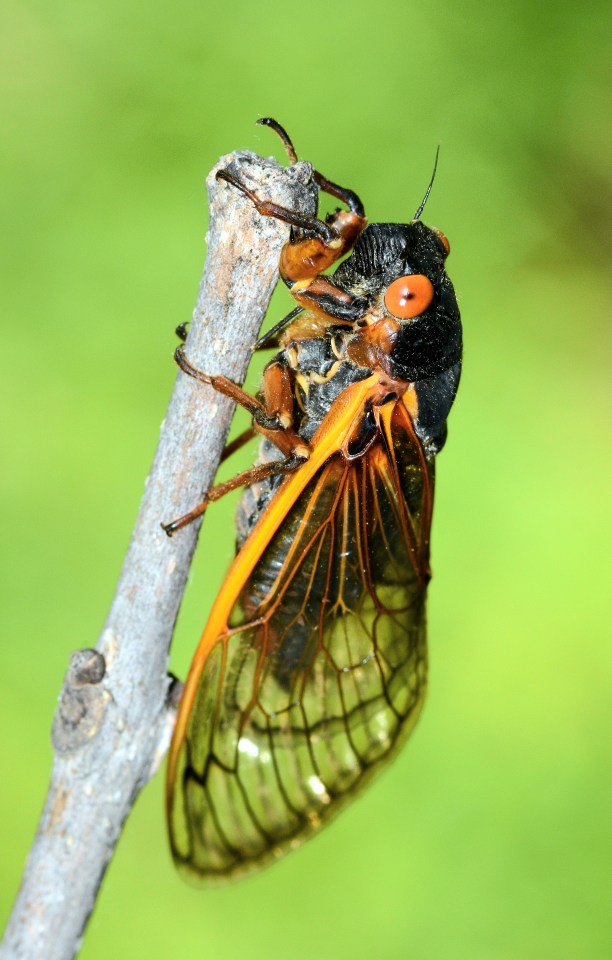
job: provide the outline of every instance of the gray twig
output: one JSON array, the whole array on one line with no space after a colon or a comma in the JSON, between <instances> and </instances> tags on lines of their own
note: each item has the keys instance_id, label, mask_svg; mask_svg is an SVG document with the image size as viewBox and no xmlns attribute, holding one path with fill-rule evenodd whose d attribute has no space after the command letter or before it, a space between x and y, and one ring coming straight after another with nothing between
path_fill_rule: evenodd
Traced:
<instances>
[{"instance_id":1,"label":"gray twig","mask_svg":"<svg viewBox=\"0 0 612 960\"><path fill-rule=\"evenodd\" d=\"M233 410L233 402L179 372L111 609L95 649L76 652L71 658L53 728L54 757L49 790L18 895L0 949L1 960L67 960L77 952L102 879L126 819L140 790L156 771L167 746L174 720L174 699L166 670L169 646L198 533L198 522L168 540L159 523L179 516L195 504L213 480ZM215 180L216 169L227 167L263 197L311 215L317 203L310 165L302 163L288 169L247 152L223 157L207 179L210 207L207 259L186 347L187 358L197 367L242 382L256 335L277 279L278 256L288 234L288 227L274 218L262 218L234 187Z\"/></svg>"}]
</instances>

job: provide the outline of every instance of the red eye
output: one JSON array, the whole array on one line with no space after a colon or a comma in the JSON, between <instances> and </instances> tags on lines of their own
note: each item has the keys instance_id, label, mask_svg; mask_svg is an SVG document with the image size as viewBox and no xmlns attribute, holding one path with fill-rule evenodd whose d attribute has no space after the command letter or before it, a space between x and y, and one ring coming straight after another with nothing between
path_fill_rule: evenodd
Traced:
<instances>
[{"instance_id":1,"label":"red eye","mask_svg":"<svg viewBox=\"0 0 612 960\"><path fill-rule=\"evenodd\" d=\"M434 295L434 289L432 284L426 276L415 274L398 278L390 284L386 291L384 299L385 305L390 314L399 319L408 319L420 315L430 304Z\"/></svg>"}]
</instances>

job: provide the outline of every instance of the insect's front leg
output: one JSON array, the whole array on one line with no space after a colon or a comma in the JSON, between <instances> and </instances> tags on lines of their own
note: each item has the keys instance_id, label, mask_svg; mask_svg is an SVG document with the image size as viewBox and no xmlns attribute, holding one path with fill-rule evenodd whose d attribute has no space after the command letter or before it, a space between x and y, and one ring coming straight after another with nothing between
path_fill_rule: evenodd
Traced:
<instances>
[{"instance_id":1,"label":"insect's front leg","mask_svg":"<svg viewBox=\"0 0 612 960\"><path fill-rule=\"evenodd\" d=\"M344 200L355 198L349 211L337 210L324 221L315 217L307 217L259 197L238 178L227 170L219 170L216 178L225 180L243 193L254 205L261 215L275 217L308 235L294 237L283 247L279 264L280 275L301 307L337 321L351 323L362 314L365 303L321 274L350 250L367 223L360 201L352 193L332 183L317 172L315 178L323 189Z\"/></svg>"}]
</instances>

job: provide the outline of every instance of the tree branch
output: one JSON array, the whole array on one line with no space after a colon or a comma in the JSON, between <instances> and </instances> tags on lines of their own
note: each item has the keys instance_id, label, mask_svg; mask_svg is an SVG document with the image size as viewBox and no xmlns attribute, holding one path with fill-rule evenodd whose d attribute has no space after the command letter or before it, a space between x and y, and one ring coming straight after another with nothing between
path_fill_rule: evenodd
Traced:
<instances>
[{"instance_id":1,"label":"tree branch","mask_svg":"<svg viewBox=\"0 0 612 960\"><path fill-rule=\"evenodd\" d=\"M169 541L159 524L180 515L194 505L213 481L234 407L232 402L179 372L111 609L95 649L73 653L53 726L54 759L48 795L0 953L1 960L67 960L77 952L103 876L135 798L157 769L169 741L175 713L171 683L166 671L169 645L200 526L196 522ZM312 215L317 200L309 163L286 169L247 152L223 157L207 179L210 215L206 263L186 347L186 354L196 367L243 382L253 343L277 279L279 252L288 235L288 227L273 218L262 218L234 187L214 180L217 168L227 167L261 196Z\"/></svg>"}]
</instances>

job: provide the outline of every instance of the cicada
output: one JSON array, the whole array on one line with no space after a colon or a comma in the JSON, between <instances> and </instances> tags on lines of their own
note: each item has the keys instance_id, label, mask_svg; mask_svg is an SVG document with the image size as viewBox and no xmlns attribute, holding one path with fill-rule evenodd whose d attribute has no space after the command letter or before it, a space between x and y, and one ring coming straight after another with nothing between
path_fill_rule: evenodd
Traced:
<instances>
[{"instance_id":1,"label":"cicada","mask_svg":"<svg viewBox=\"0 0 612 960\"><path fill-rule=\"evenodd\" d=\"M184 372L231 397L253 414L253 431L262 435L259 463L234 481L211 489L199 506L164 529L171 535L232 486L247 485L238 516L238 552L212 609L184 688L168 765L167 805L171 847L176 863L194 876L214 881L248 873L280 857L325 825L394 757L414 726L422 707L427 681L425 598L430 575L429 543L433 501L435 458L446 440L446 422L459 382L462 351L461 316L445 265L450 246L444 234L419 220L430 189L409 223L367 223L360 197L313 171L320 189L346 205L323 219L299 215L256 195L228 171L218 174L248 197L261 213L291 223L291 236L281 254L279 270L298 306L257 344L278 349L265 368L260 394L253 398L231 381L194 369L181 346L175 355ZM291 160L297 160L291 140L278 122L263 120L281 136ZM323 273L349 252L332 276Z\"/></svg>"}]
</instances>

